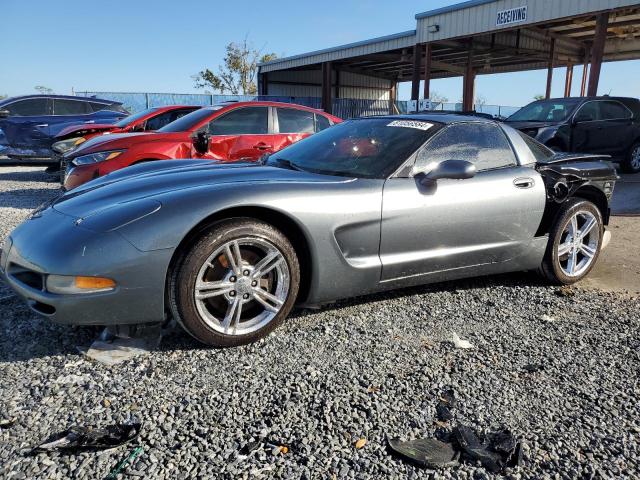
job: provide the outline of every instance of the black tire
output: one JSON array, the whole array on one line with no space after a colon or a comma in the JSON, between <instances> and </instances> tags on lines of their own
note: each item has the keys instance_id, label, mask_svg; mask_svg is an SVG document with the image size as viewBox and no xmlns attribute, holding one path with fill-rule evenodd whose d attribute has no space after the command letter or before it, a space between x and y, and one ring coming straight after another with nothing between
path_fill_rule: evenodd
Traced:
<instances>
[{"instance_id":1,"label":"black tire","mask_svg":"<svg viewBox=\"0 0 640 480\"><path fill-rule=\"evenodd\" d=\"M293 306L297 296L300 280L300 267L295 251L285 235L271 225L257 220L245 218L238 218L218 222L204 232L187 247L177 262L169 278L168 295L169 306L173 315L178 323L197 340L207 345L217 347L232 347L254 342L266 336L285 319ZM216 330L199 312L195 297L195 288L201 269L209 257L228 242L239 239L267 243L278 250L286 263L289 284L286 298L276 314L270 321L257 330L244 334L227 334ZM261 306L254 300L249 300L247 305L255 309ZM238 320L238 325L242 325L242 320ZM243 252L243 260L247 253ZM220 297L215 301L222 301Z\"/></svg>"},{"instance_id":2,"label":"black tire","mask_svg":"<svg viewBox=\"0 0 640 480\"><path fill-rule=\"evenodd\" d=\"M634 143L621 163L621 169L626 173L640 173L640 141Z\"/></svg>"},{"instance_id":3,"label":"black tire","mask_svg":"<svg viewBox=\"0 0 640 480\"><path fill-rule=\"evenodd\" d=\"M569 285L577 282L583 279L591 270L596 263L601 250L604 229L602 215L598 208L590 201L580 198L571 198L564 203L560 208L553 223L549 233L549 239L543 261L539 269L539 273L552 284L561 285ZM564 233L570 221L578 212L588 212L595 218L597 223L593 228L594 235L597 235L597 247L593 256L587 268L578 275L574 276L567 275L562 267L560 258L558 254L558 249Z\"/></svg>"}]
</instances>

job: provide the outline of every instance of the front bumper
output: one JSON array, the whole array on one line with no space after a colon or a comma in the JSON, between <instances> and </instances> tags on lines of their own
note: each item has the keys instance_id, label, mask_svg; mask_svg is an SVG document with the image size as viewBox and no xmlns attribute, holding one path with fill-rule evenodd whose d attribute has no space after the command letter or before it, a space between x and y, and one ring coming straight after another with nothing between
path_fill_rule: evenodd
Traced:
<instances>
[{"instance_id":1,"label":"front bumper","mask_svg":"<svg viewBox=\"0 0 640 480\"><path fill-rule=\"evenodd\" d=\"M161 321L164 316L164 297L166 273L172 254L172 249L141 252L116 232L98 233L75 225L75 219L49 208L43 212L42 217L26 221L11 233L1 257L0 274L13 290L24 299L31 309L57 323L70 324L98 325L146 323ZM113 291L68 295L54 294L46 290L46 278L48 274L96 276L102 276L116 280L117 287Z\"/></svg>"}]
</instances>

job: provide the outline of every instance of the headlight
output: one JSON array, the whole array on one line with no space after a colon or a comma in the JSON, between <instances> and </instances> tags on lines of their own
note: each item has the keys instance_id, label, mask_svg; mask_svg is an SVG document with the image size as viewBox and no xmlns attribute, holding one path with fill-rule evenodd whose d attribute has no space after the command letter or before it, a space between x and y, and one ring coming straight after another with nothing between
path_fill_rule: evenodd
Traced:
<instances>
[{"instance_id":1,"label":"headlight","mask_svg":"<svg viewBox=\"0 0 640 480\"><path fill-rule=\"evenodd\" d=\"M97 152L90 154L77 157L71 163L77 166L97 163L113 159L117 157L122 154L125 150L114 150L110 151Z\"/></svg>"},{"instance_id":2,"label":"headlight","mask_svg":"<svg viewBox=\"0 0 640 480\"><path fill-rule=\"evenodd\" d=\"M48 275L46 281L46 288L48 292L59 294L76 294L101 292L114 290L116 286L116 282L111 279L102 277L80 276Z\"/></svg>"},{"instance_id":3,"label":"headlight","mask_svg":"<svg viewBox=\"0 0 640 480\"><path fill-rule=\"evenodd\" d=\"M58 153L63 154L78 147L78 146L86 141L86 138L82 137L77 137L55 142L52 146L53 150Z\"/></svg>"}]
</instances>

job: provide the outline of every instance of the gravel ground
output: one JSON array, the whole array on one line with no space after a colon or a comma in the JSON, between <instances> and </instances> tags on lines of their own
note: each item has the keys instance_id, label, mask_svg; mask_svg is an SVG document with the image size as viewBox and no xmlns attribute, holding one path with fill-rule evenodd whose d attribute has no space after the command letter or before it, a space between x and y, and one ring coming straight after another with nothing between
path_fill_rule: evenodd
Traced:
<instances>
[{"instance_id":1,"label":"gravel ground","mask_svg":"<svg viewBox=\"0 0 640 480\"><path fill-rule=\"evenodd\" d=\"M96 330L53 325L31 313L4 285L0 285L0 416L17 418L15 426L0 431L0 478L102 478L137 445L144 451L127 471L126 478L326 478L494 478L480 466L468 465L435 471L413 467L390 456L385 448L386 435L408 439L433 435L437 394L450 386L458 396L457 420L476 428L493 429L506 424L526 441L523 466L506 472L506 478L640 478L640 340L638 336L640 300L618 294L547 287L532 276L523 274L479 279L406 290L341 303L319 311L299 311L267 339L251 346L225 350L205 350L179 330L166 336L159 350L111 368L84 360L75 347L89 344ZM144 421L143 433L133 444L103 453L25 455L31 447L51 434L75 424L99 426L134 418ZM0 169L0 232L3 236L34 207L55 192L56 184L43 182L42 170ZM448 342L453 332L476 345L472 350L457 350ZM264 446L247 457L240 454L242 447L256 440ZM525 374L523 365L541 362L543 371ZM288 454L277 451L268 444L289 446ZM355 449L356 440L367 439L363 448Z\"/></svg>"}]
</instances>

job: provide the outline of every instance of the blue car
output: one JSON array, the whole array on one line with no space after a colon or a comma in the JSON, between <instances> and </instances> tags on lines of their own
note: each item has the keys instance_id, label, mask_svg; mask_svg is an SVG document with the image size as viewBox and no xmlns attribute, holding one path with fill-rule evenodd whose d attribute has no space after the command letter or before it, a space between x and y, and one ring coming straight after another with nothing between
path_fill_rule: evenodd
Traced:
<instances>
[{"instance_id":1,"label":"blue car","mask_svg":"<svg viewBox=\"0 0 640 480\"><path fill-rule=\"evenodd\" d=\"M69 126L85 123L90 124L112 124L130 114L119 102L95 98L57 95L31 95L8 98L0 101L0 158L5 163L28 165L46 165L53 164L51 146L56 135L63 129Z\"/></svg>"}]
</instances>

